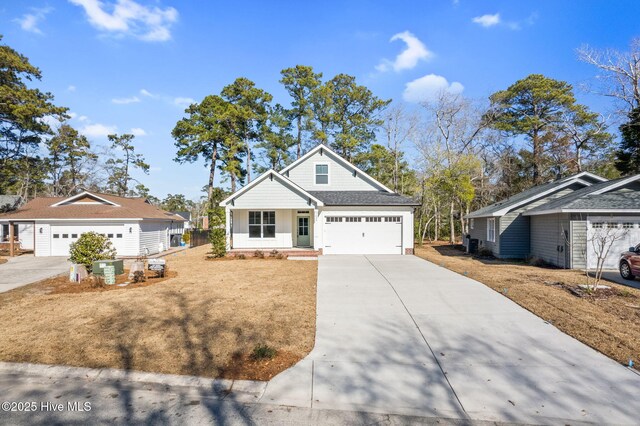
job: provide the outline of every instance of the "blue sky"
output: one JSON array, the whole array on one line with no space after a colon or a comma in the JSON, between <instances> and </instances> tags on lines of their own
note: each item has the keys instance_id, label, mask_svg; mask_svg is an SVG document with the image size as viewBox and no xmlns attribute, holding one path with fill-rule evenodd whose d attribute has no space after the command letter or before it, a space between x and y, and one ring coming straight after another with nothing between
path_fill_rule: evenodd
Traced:
<instances>
[{"instance_id":1,"label":"blue sky","mask_svg":"<svg viewBox=\"0 0 640 426\"><path fill-rule=\"evenodd\" d=\"M271 1L241 2L154 0L54 0L4 3L0 8L3 41L28 57L44 74L37 86L54 94L57 104L69 107L74 119L70 121L96 144L106 144L106 133L137 133L136 146L152 166L151 175L140 177L154 195L162 198L168 193L180 193L197 198L208 176L203 163L180 165L172 161L175 151L170 131L183 115L184 105L218 91L242 75L274 95L275 101L286 105L289 101L278 82L280 70L298 64L311 65L328 79L339 72L354 75L378 96L408 103L444 86L474 98L483 98L534 72L579 85L593 78L597 70L577 60L575 49L586 43L595 47L625 50L632 37L640 35L640 2L632 0L620 1L402 1ZM611 107L609 99L575 90L579 100L599 112L607 112Z\"/></svg>"}]
</instances>

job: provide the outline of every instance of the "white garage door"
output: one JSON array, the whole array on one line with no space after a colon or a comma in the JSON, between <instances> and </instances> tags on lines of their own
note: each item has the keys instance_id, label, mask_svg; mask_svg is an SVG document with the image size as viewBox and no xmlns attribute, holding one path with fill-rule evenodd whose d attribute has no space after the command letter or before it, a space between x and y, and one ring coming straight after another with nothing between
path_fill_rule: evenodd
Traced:
<instances>
[{"instance_id":1,"label":"white garage door","mask_svg":"<svg viewBox=\"0 0 640 426\"><path fill-rule=\"evenodd\" d=\"M588 228L587 237L587 263L589 268L596 268L599 256L604 258L604 269L617 269L619 260L621 253L627 251L629 247L640 244L640 217L589 217L587 223Z\"/></svg>"},{"instance_id":2,"label":"white garage door","mask_svg":"<svg viewBox=\"0 0 640 426\"><path fill-rule=\"evenodd\" d=\"M339 216L326 216L324 226L324 254L402 254L402 216Z\"/></svg>"},{"instance_id":3,"label":"white garage door","mask_svg":"<svg viewBox=\"0 0 640 426\"><path fill-rule=\"evenodd\" d=\"M108 237L111 241L117 253L121 253L125 252L124 243L125 226L122 224L95 224L91 225L77 224L66 224L62 225L55 225L51 226L51 256L69 256L69 245L78 239L81 234L90 231L102 234Z\"/></svg>"}]
</instances>

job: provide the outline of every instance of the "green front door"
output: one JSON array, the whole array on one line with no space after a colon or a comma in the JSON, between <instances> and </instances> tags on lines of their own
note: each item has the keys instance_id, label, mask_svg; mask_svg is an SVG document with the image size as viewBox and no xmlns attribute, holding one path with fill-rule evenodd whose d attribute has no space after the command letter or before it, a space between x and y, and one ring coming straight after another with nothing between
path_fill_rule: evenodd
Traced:
<instances>
[{"instance_id":1,"label":"green front door","mask_svg":"<svg viewBox=\"0 0 640 426\"><path fill-rule=\"evenodd\" d=\"M310 228L309 223L310 225L309 219L310 220L309 216L297 216L297 246L302 246L306 247L310 246Z\"/></svg>"}]
</instances>

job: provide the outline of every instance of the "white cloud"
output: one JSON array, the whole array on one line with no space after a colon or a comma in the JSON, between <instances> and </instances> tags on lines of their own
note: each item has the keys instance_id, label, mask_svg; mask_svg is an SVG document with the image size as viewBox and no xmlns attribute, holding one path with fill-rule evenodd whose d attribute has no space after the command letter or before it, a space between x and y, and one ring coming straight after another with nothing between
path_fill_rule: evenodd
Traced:
<instances>
[{"instance_id":1,"label":"white cloud","mask_svg":"<svg viewBox=\"0 0 640 426\"><path fill-rule=\"evenodd\" d=\"M144 6L132 0L118 0L114 3L97 0L68 0L73 4L83 7L91 24L99 30L121 36L127 35L132 36L144 41L166 41L171 39L170 27L178 18L178 11L172 7L165 8Z\"/></svg>"},{"instance_id":2,"label":"white cloud","mask_svg":"<svg viewBox=\"0 0 640 426\"><path fill-rule=\"evenodd\" d=\"M406 48L392 61L385 59L378 65L376 67L376 71L385 72L392 69L397 72L413 68L417 65L419 61L424 61L428 59L433 55L419 39L409 31L404 31L404 32L396 34L389 40L392 42L398 40L405 42Z\"/></svg>"},{"instance_id":3,"label":"white cloud","mask_svg":"<svg viewBox=\"0 0 640 426\"><path fill-rule=\"evenodd\" d=\"M187 97L178 97L174 98L173 103L178 106L185 107L186 107L196 102L194 99Z\"/></svg>"},{"instance_id":4,"label":"white cloud","mask_svg":"<svg viewBox=\"0 0 640 426\"><path fill-rule=\"evenodd\" d=\"M88 121L88 117L84 115L82 115L78 117L78 120L82 122L84 122Z\"/></svg>"},{"instance_id":5,"label":"white cloud","mask_svg":"<svg viewBox=\"0 0 640 426\"><path fill-rule=\"evenodd\" d=\"M464 89L464 86L458 82L449 83L445 77L433 74L429 74L407 83L403 94L403 99L408 102L412 102L417 103L432 100L436 98L443 91L455 94L461 93Z\"/></svg>"},{"instance_id":6,"label":"white cloud","mask_svg":"<svg viewBox=\"0 0 640 426\"><path fill-rule=\"evenodd\" d=\"M136 96L132 96L134 97L124 98L116 98L112 99L112 103L117 104L126 104L137 103L141 102L139 98Z\"/></svg>"},{"instance_id":7,"label":"white cloud","mask_svg":"<svg viewBox=\"0 0 640 426\"><path fill-rule=\"evenodd\" d=\"M71 92L75 92L76 90L76 86L72 85L70 85L67 87L67 91Z\"/></svg>"},{"instance_id":8,"label":"white cloud","mask_svg":"<svg viewBox=\"0 0 640 426\"><path fill-rule=\"evenodd\" d=\"M140 92L141 95L144 96L152 98L157 98L160 96L156 94L154 94L145 89L141 89Z\"/></svg>"},{"instance_id":9,"label":"white cloud","mask_svg":"<svg viewBox=\"0 0 640 426\"><path fill-rule=\"evenodd\" d=\"M49 7L45 8L30 8L31 12L25 14L20 18L13 19L15 23L16 21L24 31L32 32L38 34L43 34L38 26L53 9Z\"/></svg>"},{"instance_id":10,"label":"white cloud","mask_svg":"<svg viewBox=\"0 0 640 426\"><path fill-rule=\"evenodd\" d=\"M70 119L73 119L77 117L77 113L73 112L68 112L67 115L69 115Z\"/></svg>"},{"instance_id":11,"label":"white cloud","mask_svg":"<svg viewBox=\"0 0 640 426\"><path fill-rule=\"evenodd\" d=\"M92 124L88 124L79 129L80 133L81 133L88 137L96 137L94 138L102 137L106 137L107 135L116 133L117 129L117 126L111 126L98 123L94 123Z\"/></svg>"},{"instance_id":12,"label":"white cloud","mask_svg":"<svg viewBox=\"0 0 640 426\"><path fill-rule=\"evenodd\" d=\"M141 137L142 136L146 136L147 134L145 130L141 128L132 128L129 132L135 136Z\"/></svg>"},{"instance_id":13,"label":"white cloud","mask_svg":"<svg viewBox=\"0 0 640 426\"><path fill-rule=\"evenodd\" d=\"M486 28L494 26L500 24L501 21L499 12L493 15L487 14L473 18L472 21Z\"/></svg>"}]
</instances>

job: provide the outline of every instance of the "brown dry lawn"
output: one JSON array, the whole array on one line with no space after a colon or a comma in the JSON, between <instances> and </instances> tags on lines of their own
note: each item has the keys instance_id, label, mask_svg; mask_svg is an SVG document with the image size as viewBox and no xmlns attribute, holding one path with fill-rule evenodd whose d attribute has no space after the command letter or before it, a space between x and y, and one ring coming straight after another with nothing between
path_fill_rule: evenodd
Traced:
<instances>
[{"instance_id":1,"label":"brown dry lawn","mask_svg":"<svg viewBox=\"0 0 640 426\"><path fill-rule=\"evenodd\" d=\"M585 297L578 297L569 290L585 283L584 273L579 271L537 267L517 262L477 259L465 254L451 245L435 244L416 248L416 255L481 282L504 295L543 319L552 323L561 330L606 355L626 365L632 358L637 369L640 362L640 290L608 282L602 283L613 287L606 297L591 296Z\"/></svg>"},{"instance_id":2,"label":"brown dry lawn","mask_svg":"<svg viewBox=\"0 0 640 426\"><path fill-rule=\"evenodd\" d=\"M309 353L314 345L317 262L257 259L208 261L204 259L208 249L205 245L167 258L169 269L178 276L151 285L122 287L117 290L74 293L56 293L56 279L33 284L0 295L0 361L56 364L99 368L106 367L165 373L265 380L290 366ZM278 350L278 355L272 360L253 361L249 356L257 344L265 344Z\"/></svg>"}]
</instances>

